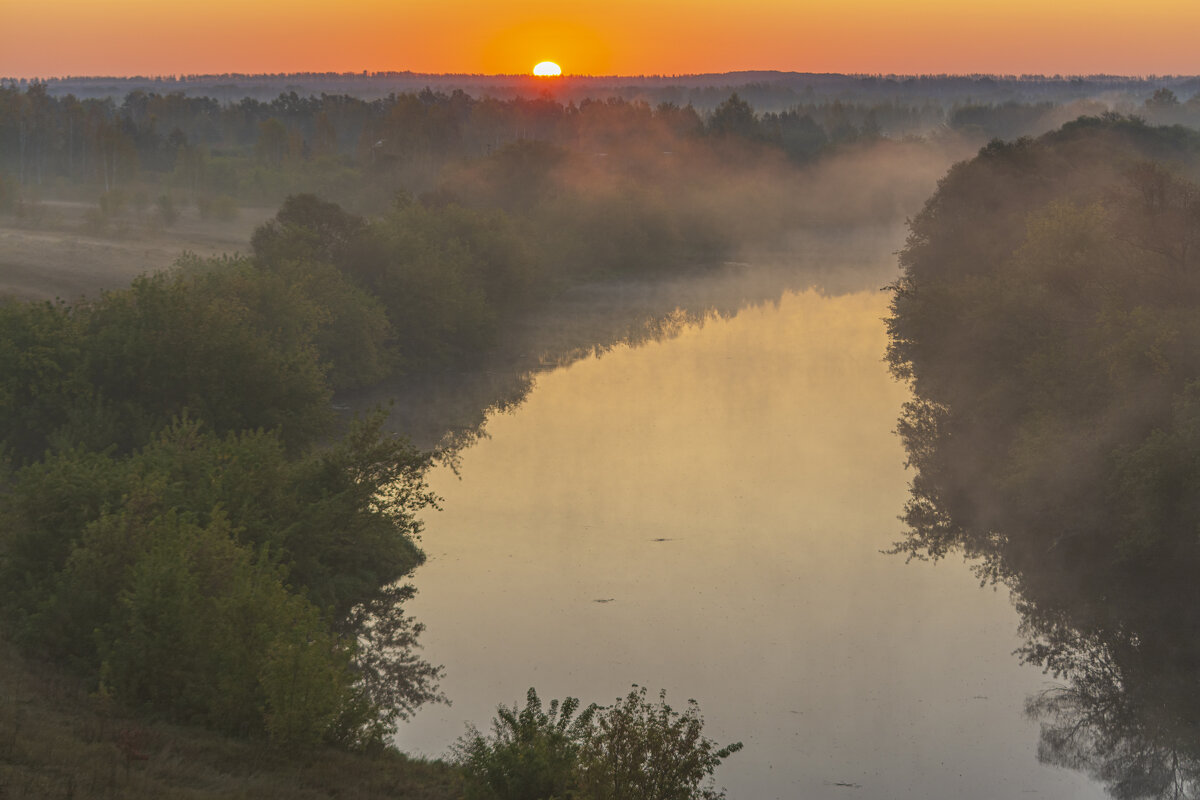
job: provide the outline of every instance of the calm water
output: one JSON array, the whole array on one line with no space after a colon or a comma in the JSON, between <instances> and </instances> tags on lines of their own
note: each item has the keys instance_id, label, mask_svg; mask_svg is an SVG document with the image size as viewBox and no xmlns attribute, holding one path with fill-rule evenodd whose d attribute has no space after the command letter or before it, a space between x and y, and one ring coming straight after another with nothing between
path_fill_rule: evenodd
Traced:
<instances>
[{"instance_id":1,"label":"calm water","mask_svg":"<svg viewBox=\"0 0 1200 800\"><path fill-rule=\"evenodd\" d=\"M524 405L487 423L491 436L463 452L459 478L446 469L432 476L445 510L429 517L424 543L431 559L415 576L420 592L410 611L427 625L424 656L448 669L444 687L454 706L425 708L399 733L400 748L429 755L441 755L470 721L486 729L498 702L517 703L533 685L544 699L569 695L609 703L635 683L667 690L669 703L699 700L711 738L746 743L717 773L730 798L1094 798L1103 794L1079 775L1036 762L1037 724L1022 715L1026 696L1048 685L1048 677L1015 661L1017 619L1005 592L982 588L959 559L933 566L879 553L898 537L908 478L894 423L907 391L891 379L883 362L886 295L873 290L836 296L804 291L635 349L622 348L540 376Z\"/></svg>"}]
</instances>

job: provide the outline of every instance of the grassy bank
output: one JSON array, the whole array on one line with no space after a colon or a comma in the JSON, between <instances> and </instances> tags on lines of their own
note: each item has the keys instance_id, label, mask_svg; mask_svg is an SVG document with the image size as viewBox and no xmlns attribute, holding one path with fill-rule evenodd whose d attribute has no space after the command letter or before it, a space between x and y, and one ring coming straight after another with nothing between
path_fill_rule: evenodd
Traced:
<instances>
[{"instance_id":1,"label":"grassy bank","mask_svg":"<svg viewBox=\"0 0 1200 800\"><path fill-rule=\"evenodd\" d=\"M23 660L6 641L0 646L0 798L122 798L126 800L170 798L249 798L301 800L308 798L448 800L462 796L457 770L443 763L413 760L391 750L370 756L323 748L298 752L281 750L262 741L236 740L199 729L135 718L102 697L87 692L79 680L52 665Z\"/></svg>"}]
</instances>

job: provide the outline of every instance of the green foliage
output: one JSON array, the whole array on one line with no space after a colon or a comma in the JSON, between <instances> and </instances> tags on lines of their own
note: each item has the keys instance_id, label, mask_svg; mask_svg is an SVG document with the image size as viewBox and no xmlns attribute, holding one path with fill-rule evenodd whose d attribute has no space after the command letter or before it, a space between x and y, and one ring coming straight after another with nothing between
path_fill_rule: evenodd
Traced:
<instances>
[{"instance_id":1,"label":"green foliage","mask_svg":"<svg viewBox=\"0 0 1200 800\"><path fill-rule=\"evenodd\" d=\"M717 106L708 122L708 131L714 135L723 136L736 136L750 139L758 137L759 131L759 123L752 107L735 92L727 99Z\"/></svg>"},{"instance_id":2,"label":"green foliage","mask_svg":"<svg viewBox=\"0 0 1200 800\"><path fill-rule=\"evenodd\" d=\"M312 344L329 385L335 392L374 385L393 372L396 366L395 335L382 301L356 284L336 267L320 261L298 261L274 262L267 268L284 281L314 309L314 327L311 334Z\"/></svg>"},{"instance_id":3,"label":"green foliage","mask_svg":"<svg viewBox=\"0 0 1200 800\"><path fill-rule=\"evenodd\" d=\"M635 687L630 693L598 714L595 731L584 742L580 756L580 795L591 800L620 800L631 796L651 800L717 800L725 795L707 784L722 761L744 747L738 742L722 747L702 735L703 722L696 700L689 700L686 711L677 712L666 703L664 689L655 704L647 700L645 687Z\"/></svg>"},{"instance_id":4,"label":"green foliage","mask_svg":"<svg viewBox=\"0 0 1200 800\"><path fill-rule=\"evenodd\" d=\"M0 582L6 626L27 646L68 663L97 680L121 703L242 735L263 734L292 745L331 741L350 746L378 745L419 704L442 699L435 685L442 672L414 655L419 627L399 607L413 592L395 585L424 559L415 542L420 526L414 514L433 500L422 479L429 459L403 441L382 435L378 418L354 426L343 441L300 458L290 457L275 433L242 432L219 437L190 420L179 420L147 446L127 457L74 450L58 452L16 473L4 505L5 528L0 540Z\"/></svg>"},{"instance_id":5,"label":"green foliage","mask_svg":"<svg viewBox=\"0 0 1200 800\"><path fill-rule=\"evenodd\" d=\"M1038 140L991 144L973 161L955 166L916 219L900 260L905 272L893 287L889 358L895 375L910 380L917 398L906 406L899 430L916 472L904 518L910 528L896 549L911 556L939 558L957 548L977 560L980 578L1008 583L1019 605L1027 642L1020 656L1066 682L1031 702L1030 712L1045 719L1039 753L1044 761L1088 770L1120 797L1172 797L1195 792L1200 753L1197 748L1196 645L1192 634L1200 620L1195 574L1200 562L1200 266L1195 245L1200 239L1200 135L1177 128L1152 128L1136 119L1086 117Z\"/></svg>"},{"instance_id":6,"label":"green foliage","mask_svg":"<svg viewBox=\"0 0 1200 800\"><path fill-rule=\"evenodd\" d=\"M466 773L468 797L480 800L540 800L552 798L577 798L589 800L618 800L634 797L650 800L716 800L725 794L712 788L710 779L721 762L743 746L738 742L722 748L702 735L703 721L695 700L689 700L688 709L681 713L670 708L662 691L656 704L648 702L645 688L637 687L610 707L589 706L572 720L580 701L569 697L560 705L555 700L545 712L535 689L529 689L525 708L499 706L490 737L473 728L455 744L455 757Z\"/></svg>"},{"instance_id":7,"label":"green foliage","mask_svg":"<svg viewBox=\"0 0 1200 800\"><path fill-rule=\"evenodd\" d=\"M108 456L78 449L60 452L42 462L34 463L20 470L12 477L0 508L0 604L7 619L9 631L22 644L53 649L62 644L61 653L76 652L75 647L86 647L90 628L81 628L83 641L73 637L72 621L46 618L46 606L54 594L59 576L85 527L120 502L129 482L128 471Z\"/></svg>"},{"instance_id":8,"label":"green foliage","mask_svg":"<svg viewBox=\"0 0 1200 800\"><path fill-rule=\"evenodd\" d=\"M346 272L353 269L353 244L366 228L366 221L361 217L347 213L337 204L319 199L316 195L308 193L290 196L284 201L275 217L256 229L250 242L256 258L263 264L271 265L292 261L318 261L331 264Z\"/></svg>"},{"instance_id":9,"label":"green foliage","mask_svg":"<svg viewBox=\"0 0 1200 800\"><path fill-rule=\"evenodd\" d=\"M558 189L557 171L567 161L568 153L562 148L546 141L522 138L504 145L486 158L465 166L460 174L452 178L449 189L457 195L467 194L476 195L469 198L472 202L487 207L529 211L541 205L555 200Z\"/></svg>"},{"instance_id":10,"label":"green foliage","mask_svg":"<svg viewBox=\"0 0 1200 800\"><path fill-rule=\"evenodd\" d=\"M262 687L266 696L265 715L267 730L274 741L291 746L311 746L337 737L336 724L342 718L344 709L356 699L352 690L353 676L349 668L352 658L352 648L325 629L311 608L301 609L293 624L274 637L267 651L261 674Z\"/></svg>"},{"instance_id":11,"label":"green foliage","mask_svg":"<svg viewBox=\"0 0 1200 800\"><path fill-rule=\"evenodd\" d=\"M920 473L908 514L912 532L909 543L934 545L931 556L945 552L944 534L951 533L968 552L989 559L991 575L1011 574L1022 542L1050 534L1071 545L1056 548L1056 560L1075 547L1105 547L1110 554L1124 553L1130 532L1099 520L1129 518L1132 493L1114 490L1114 453L1135 451L1144 437L1164 420L1183 387L1200 373L1200 327L1194 315L1200 292L1195 272L1196 186L1137 156L1164 150L1183 156L1200 150L1200 141L1117 118L1107 122L1082 120L1036 142L988 145L975 161L954 167L912 225L912 234L900 260L906 271L895 285L889 356L895 374L911 380L921 402L910 406L901 430ZM949 529L928 508L937 504L959 524ZM913 415L939 409L936 427ZM900 548L916 554L923 545Z\"/></svg>"},{"instance_id":12,"label":"green foliage","mask_svg":"<svg viewBox=\"0 0 1200 800\"><path fill-rule=\"evenodd\" d=\"M205 526L174 510L156 514L148 498L89 523L70 555L48 604L46 619L61 622L79 657L95 658L102 684L121 703L239 734L268 733L284 741L318 740L325 735L333 714L317 710L343 702L351 681L344 644L339 652L315 608L283 587L282 572L267 556L239 543L227 519L218 513ZM340 675L340 693L330 691L318 697L311 686L298 696L279 684L278 654L295 642L313 642L311 651L296 657L310 673L321 658L324 671ZM274 724L275 715L292 720L284 726ZM312 709L298 709L297 705L310 701Z\"/></svg>"},{"instance_id":13,"label":"green foliage","mask_svg":"<svg viewBox=\"0 0 1200 800\"><path fill-rule=\"evenodd\" d=\"M112 441L125 450L147 441L152 433L186 409L220 431L280 427L289 446L303 446L329 428L329 391L311 341L318 313L297 289L276 276L263 274L240 262L230 262L136 279L129 290L107 293L88 309L82 333L87 344L82 373L97 395L93 418L107 421L107 432L93 421L94 435L79 429L75 438L84 441Z\"/></svg>"},{"instance_id":14,"label":"green foliage","mask_svg":"<svg viewBox=\"0 0 1200 800\"><path fill-rule=\"evenodd\" d=\"M72 305L0 302L0 442L20 464L37 458L52 444L69 447L82 444L96 451L115 444L124 453L148 442L155 431L186 410L221 431L279 427L289 447L300 448L330 429L329 390L314 340L332 326L323 322L326 311L311 304L299 287L290 285L283 276L261 273L238 261L203 263L192 259L179 271L138 278L128 290L105 293L100 299ZM379 315L356 324L381 336ZM359 375L373 367L367 357L348 366Z\"/></svg>"},{"instance_id":15,"label":"green foliage","mask_svg":"<svg viewBox=\"0 0 1200 800\"><path fill-rule=\"evenodd\" d=\"M518 303L532 268L528 255L502 215L470 211L453 206L434 210L415 203L402 204L372 226L371 236L376 263L381 263L376 291L384 303L398 339L400 359L407 368L421 368L471 359L491 348L496 334L499 316L506 305Z\"/></svg>"},{"instance_id":16,"label":"green foliage","mask_svg":"<svg viewBox=\"0 0 1200 800\"><path fill-rule=\"evenodd\" d=\"M75 407L87 401L93 392L81 373L86 343L82 335L80 314L62 302L27 303L8 300L0 302L0 442L5 450L20 463L39 457L47 447L49 434L66 423Z\"/></svg>"},{"instance_id":17,"label":"green foliage","mask_svg":"<svg viewBox=\"0 0 1200 800\"><path fill-rule=\"evenodd\" d=\"M473 800L547 800L572 796L577 787L579 751L592 732L593 720L599 709L593 704L575 716L580 701L569 697L561 702L553 700L545 711L535 689L529 688L525 708L499 706L490 737L473 728L455 744L455 759L462 765L467 781L467 797Z\"/></svg>"},{"instance_id":18,"label":"green foliage","mask_svg":"<svg viewBox=\"0 0 1200 800\"><path fill-rule=\"evenodd\" d=\"M258 228L251 239L257 267L280 276L299 291L318 312L313 340L332 387L336 390L357 388L378 382L395 368L394 333L388 319L388 312L376 293L378 284L358 268L362 238L367 228L366 221L310 194L289 196L273 219Z\"/></svg>"},{"instance_id":19,"label":"green foliage","mask_svg":"<svg viewBox=\"0 0 1200 800\"><path fill-rule=\"evenodd\" d=\"M383 413L355 424L340 441L294 465L290 502L302 504L303 512L287 515L288 524L281 526L284 547L292 564L291 578L305 587L308 595L323 608L329 608L337 619L345 618L358 606L369 607L387 595L387 587L409 574L425 559L416 543L422 526L416 514L436 501L426 486L424 477L432 456L416 450L406 439L382 434Z\"/></svg>"},{"instance_id":20,"label":"green foliage","mask_svg":"<svg viewBox=\"0 0 1200 800\"><path fill-rule=\"evenodd\" d=\"M390 368L427 369L473 360L491 348L501 318L527 306L537 287L538 268L535 255L507 217L498 212L476 211L452 205L434 208L402 199L389 214L370 223L312 195L289 197L275 219L260 227L252 239L259 268L289 276L326 313L315 337L335 387L351 387L377 380Z\"/></svg>"},{"instance_id":21,"label":"green foliage","mask_svg":"<svg viewBox=\"0 0 1200 800\"><path fill-rule=\"evenodd\" d=\"M0 731L0 780L10 795L42 798L71 796L77 800L158 800L183 796L192 800L229 800L232 796L266 800L318 800L335 796L344 800L462 800L462 783L458 769L442 762L411 758L389 749L350 753L339 747L280 747L268 740L239 737L143 715L134 716L66 670L60 663L20 657L10 642L0 639Z\"/></svg>"}]
</instances>

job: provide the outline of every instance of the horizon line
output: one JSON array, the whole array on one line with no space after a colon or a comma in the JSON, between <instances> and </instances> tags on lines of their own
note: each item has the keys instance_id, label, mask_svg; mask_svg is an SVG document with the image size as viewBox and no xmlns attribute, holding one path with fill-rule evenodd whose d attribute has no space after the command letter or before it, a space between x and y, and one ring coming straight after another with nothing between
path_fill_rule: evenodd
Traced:
<instances>
[{"instance_id":1,"label":"horizon line","mask_svg":"<svg viewBox=\"0 0 1200 800\"><path fill-rule=\"evenodd\" d=\"M483 73L423 72L408 70L310 71L276 72L215 72L107 75L103 74L18 77L5 75L0 76L0 83L60 83L69 81L138 80L181 83L215 79L357 78L378 78L401 77L454 79L529 79L549 83L573 80L645 80L688 79L753 75L897 80L950 79L995 79L1020 82L1091 80L1106 80L1139 81L1200 79L1200 73L1145 74L1100 73L1082 73L928 72L898 73L870 72L820 72L766 69L746 69L720 72L611 74L566 73L559 76L536 76L529 73Z\"/></svg>"}]
</instances>

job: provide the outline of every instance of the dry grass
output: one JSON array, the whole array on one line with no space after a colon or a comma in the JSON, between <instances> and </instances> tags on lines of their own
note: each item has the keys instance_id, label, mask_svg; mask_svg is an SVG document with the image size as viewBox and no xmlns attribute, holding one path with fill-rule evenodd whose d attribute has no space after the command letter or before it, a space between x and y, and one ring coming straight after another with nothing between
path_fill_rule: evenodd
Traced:
<instances>
[{"instance_id":1,"label":"dry grass","mask_svg":"<svg viewBox=\"0 0 1200 800\"><path fill-rule=\"evenodd\" d=\"M282 751L263 742L242 741L191 728L136 718L84 689L80 682L52 665L30 663L18 657L7 643L0 642L0 798L127 798L131 800L169 798L204 800L219 798L307 799L336 797L346 800L372 800L376 798L410 798L414 800L450 800L461 797L461 783L456 770L442 763L413 760L392 751L373 757L326 749L298 753Z\"/></svg>"}]
</instances>

